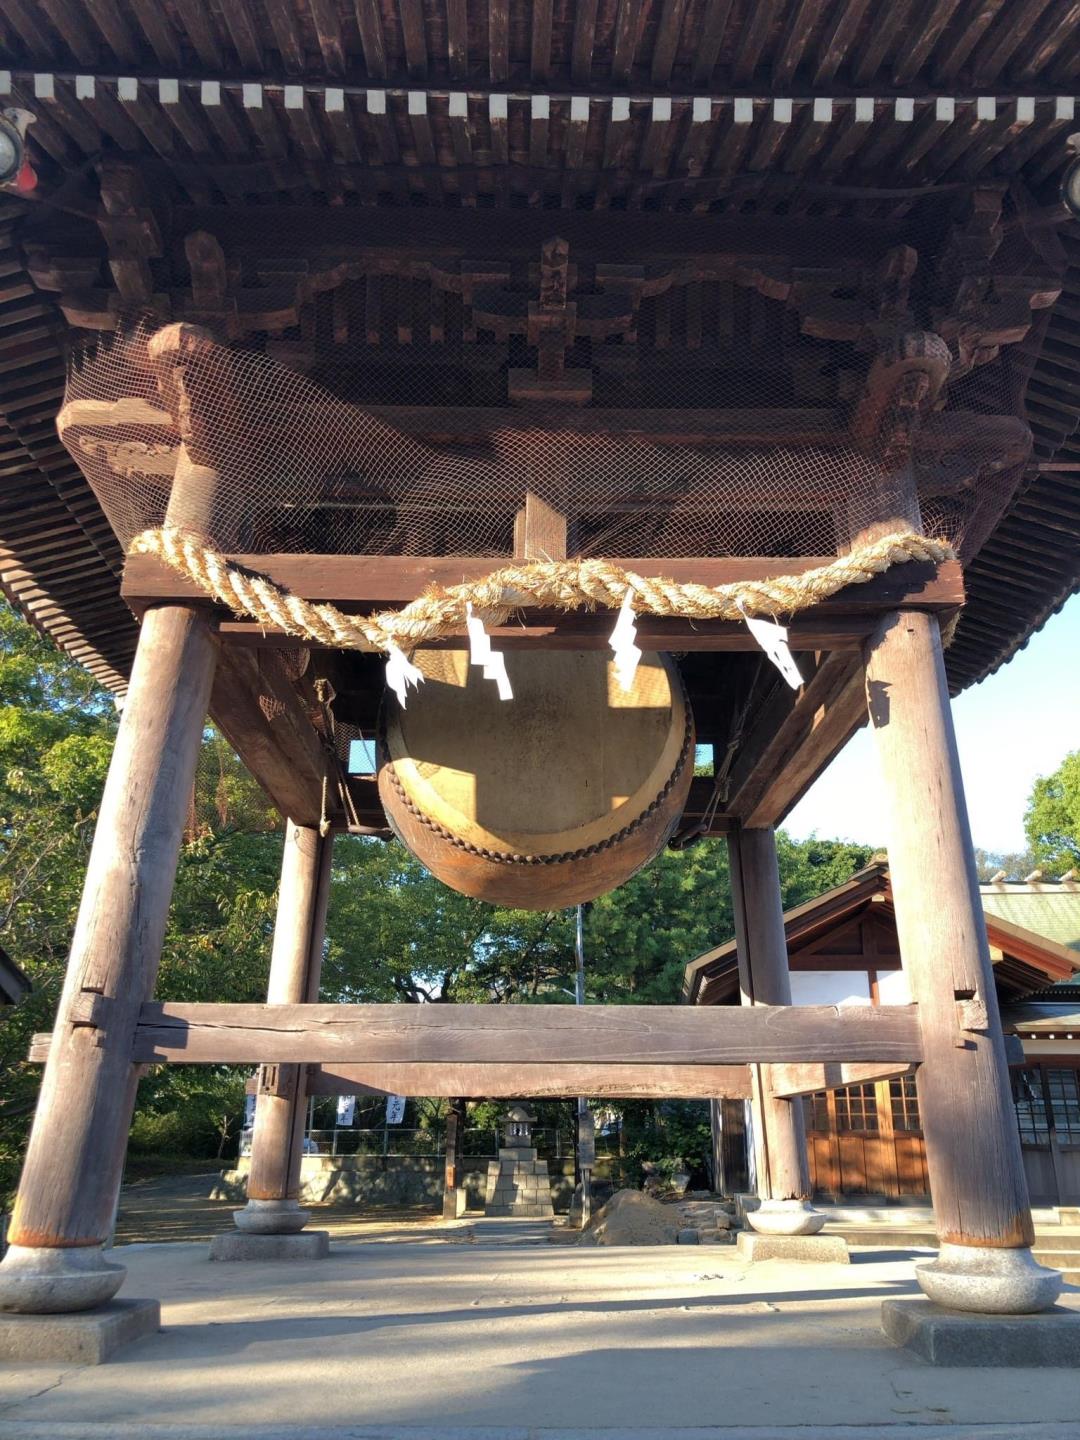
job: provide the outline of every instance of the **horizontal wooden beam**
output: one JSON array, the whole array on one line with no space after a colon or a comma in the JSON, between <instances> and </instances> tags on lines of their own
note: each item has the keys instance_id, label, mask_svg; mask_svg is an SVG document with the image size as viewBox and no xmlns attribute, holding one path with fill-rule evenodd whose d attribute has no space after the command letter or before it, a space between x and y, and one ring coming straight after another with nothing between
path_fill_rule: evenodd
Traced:
<instances>
[{"instance_id":1,"label":"horizontal wooden beam","mask_svg":"<svg viewBox=\"0 0 1080 1440\"><path fill-rule=\"evenodd\" d=\"M915 1007L746 1007L495 1005L303 1005L150 1003L143 1007L132 1056L137 1063L284 1063L569 1064L717 1066L762 1061L915 1061L922 1057Z\"/></svg>"},{"instance_id":2,"label":"horizontal wooden beam","mask_svg":"<svg viewBox=\"0 0 1080 1440\"><path fill-rule=\"evenodd\" d=\"M809 1095L854 1084L875 1083L914 1074L918 1066L913 1064L839 1063L804 1063L777 1064L770 1068L770 1084L773 1095L780 1098L792 1098Z\"/></svg>"},{"instance_id":3,"label":"horizontal wooden beam","mask_svg":"<svg viewBox=\"0 0 1080 1440\"><path fill-rule=\"evenodd\" d=\"M713 808L714 782L711 776L694 776L682 817L683 823L708 817L708 826L702 833L711 837L725 836L730 828L730 818L722 808ZM374 777L354 774L349 780L357 820L362 826L389 829Z\"/></svg>"},{"instance_id":4,"label":"horizontal wooden beam","mask_svg":"<svg viewBox=\"0 0 1080 1440\"><path fill-rule=\"evenodd\" d=\"M536 1099L584 1096L589 1098L750 1099L749 1067L742 1065L687 1065L507 1064L381 1064L363 1063L310 1066L307 1093L316 1095L367 1094L481 1099L523 1098Z\"/></svg>"},{"instance_id":5,"label":"horizontal wooden beam","mask_svg":"<svg viewBox=\"0 0 1080 1440\"><path fill-rule=\"evenodd\" d=\"M357 614L407 604L431 584L449 585L482 578L503 562L493 558L312 555L235 555L235 562L265 575L284 589L313 601L328 601ZM858 652L882 611L901 606L949 614L963 603L963 574L957 561L937 566L919 563L897 566L863 584L851 586L791 620L790 638L793 648L805 651L838 650ZM649 559L630 556L615 563L642 574L715 586L802 573L828 563L831 557ZM536 646L569 649L607 648L613 622L610 614L523 611L520 622L492 629L500 648ZM752 650L757 646L744 624L719 621L694 621L645 616L638 618L639 644L657 650ZM122 594L137 615L151 603L192 603L206 596L154 555L131 555L126 562ZM221 635L232 645L271 647L300 643L262 625L222 618ZM459 641L435 642L445 648Z\"/></svg>"},{"instance_id":6,"label":"horizontal wooden beam","mask_svg":"<svg viewBox=\"0 0 1080 1440\"><path fill-rule=\"evenodd\" d=\"M197 230L213 233L228 253L264 259L271 256L339 259L343 246L351 259L385 260L394 267L407 259L428 260L438 255L448 261L490 256L535 258L543 244L556 234L568 242L572 257L641 264L645 259L707 257L714 266L729 258L733 266L750 258L762 262L771 258L857 271L861 262L874 264L896 243L895 223L821 217L765 217L635 213L633 225L614 212L561 210L557 216L538 210L495 211L469 208L409 211L407 226L398 214L384 209L329 209L316 228L300 213L277 207L271 227L260 207L174 207L172 233L179 238Z\"/></svg>"}]
</instances>

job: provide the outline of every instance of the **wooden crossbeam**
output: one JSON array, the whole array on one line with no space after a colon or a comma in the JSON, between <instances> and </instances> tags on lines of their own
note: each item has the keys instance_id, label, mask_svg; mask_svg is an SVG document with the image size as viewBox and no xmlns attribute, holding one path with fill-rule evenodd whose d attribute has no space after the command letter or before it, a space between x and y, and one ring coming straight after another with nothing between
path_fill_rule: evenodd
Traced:
<instances>
[{"instance_id":1,"label":"wooden crossbeam","mask_svg":"<svg viewBox=\"0 0 1080 1440\"><path fill-rule=\"evenodd\" d=\"M809 681L797 692L780 682L763 712L732 767L727 809L751 829L779 823L822 770L866 719L862 658L836 653L826 655Z\"/></svg>"},{"instance_id":2,"label":"wooden crossbeam","mask_svg":"<svg viewBox=\"0 0 1080 1440\"><path fill-rule=\"evenodd\" d=\"M175 235L207 230L231 253L290 256L321 253L338 255L345 246L351 256L398 261L410 257L508 256L532 259L543 243L556 233L566 238L574 255L640 263L643 258L705 256L715 265L725 257L766 261L781 257L799 265L838 266L838 255L847 269L876 264L896 240L896 224L852 219L694 215L637 211L631 226L617 212L560 211L557 226L544 210L526 209L512 213L474 209L411 211L407 228L392 211L374 208L364 213L340 206L321 218L316 237L302 213L290 214L287 208L277 209L271 233L259 206L175 207L172 226Z\"/></svg>"},{"instance_id":3,"label":"wooden crossbeam","mask_svg":"<svg viewBox=\"0 0 1080 1440\"><path fill-rule=\"evenodd\" d=\"M750 1099L749 1069L744 1065L694 1065L500 1064L332 1064L309 1067L308 1093L319 1095L357 1094L492 1099L528 1097L534 1099L585 1096L591 1098Z\"/></svg>"},{"instance_id":4,"label":"wooden crossbeam","mask_svg":"<svg viewBox=\"0 0 1080 1440\"><path fill-rule=\"evenodd\" d=\"M348 1005L303 1005L151 1003L143 1006L131 1056L136 1063L405 1063L486 1065L565 1064L717 1066L752 1062L829 1061L917 1062L922 1053L915 1007L760 1006L747 1008L662 1006Z\"/></svg>"},{"instance_id":5,"label":"wooden crossbeam","mask_svg":"<svg viewBox=\"0 0 1080 1440\"><path fill-rule=\"evenodd\" d=\"M281 587L312 601L330 601L350 610L362 611L408 603L431 584L449 585L483 577L500 562L488 558L312 555L236 555L237 563L259 571ZM897 566L864 584L852 586L796 617L790 627L790 642L797 650L860 650L882 610L901 606L950 613L963 603L963 575L957 561L936 567L919 563ZM633 556L615 562L643 574L710 585L759 580L778 575L799 574L830 562L835 557L648 559ZM609 614L525 612L523 620L491 631L502 647L528 645L574 649L607 648L612 622ZM757 645L743 624L720 621L691 621L644 616L638 619L638 642L648 648L674 650L751 650ZM137 615L149 605L167 602L190 603L203 597L202 592L153 555L131 555L127 559L122 594ZM231 643L280 646L296 643L264 626L226 619L220 633Z\"/></svg>"},{"instance_id":6,"label":"wooden crossbeam","mask_svg":"<svg viewBox=\"0 0 1080 1440\"><path fill-rule=\"evenodd\" d=\"M803 1063L783 1063L770 1068L770 1080L773 1096L789 1099L856 1084L880 1082L915 1074L917 1064L835 1063Z\"/></svg>"}]
</instances>

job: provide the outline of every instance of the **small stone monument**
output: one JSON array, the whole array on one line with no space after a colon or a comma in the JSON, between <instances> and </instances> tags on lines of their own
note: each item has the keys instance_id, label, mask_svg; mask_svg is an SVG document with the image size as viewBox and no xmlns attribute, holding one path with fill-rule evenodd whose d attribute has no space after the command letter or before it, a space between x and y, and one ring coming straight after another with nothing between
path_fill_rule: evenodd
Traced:
<instances>
[{"instance_id":1,"label":"small stone monument","mask_svg":"<svg viewBox=\"0 0 1080 1440\"><path fill-rule=\"evenodd\" d=\"M502 1121L503 1141L498 1160L489 1161L486 1192L486 1214L490 1217L552 1218L553 1212L547 1162L537 1159L537 1150L532 1146L531 1125L535 1119L523 1105L514 1105Z\"/></svg>"}]
</instances>

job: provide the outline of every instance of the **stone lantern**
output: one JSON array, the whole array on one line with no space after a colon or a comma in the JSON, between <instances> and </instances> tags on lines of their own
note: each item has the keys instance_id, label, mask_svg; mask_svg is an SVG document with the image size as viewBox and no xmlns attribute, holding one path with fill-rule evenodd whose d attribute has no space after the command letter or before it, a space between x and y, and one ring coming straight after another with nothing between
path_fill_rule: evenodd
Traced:
<instances>
[{"instance_id":1,"label":"stone lantern","mask_svg":"<svg viewBox=\"0 0 1080 1440\"><path fill-rule=\"evenodd\" d=\"M546 1161L538 1160L532 1141L531 1127L537 1117L520 1104L515 1104L503 1117L500 1125L502 1141L497 1159L489 1162L486 1192L486 1212L489 1216L546 1218L553 1217L550 1183Z\"/></svg>"},{"instance_id":2,"label":"stone lantern","mask_svg":"<svg viewBox=\"0 0 1080 1440\"><path fill-rule=\"evenodd\" d=\"M521 1104L512 1107L502 1119L503 1146L507 1151L527 1150L535 1159L535 1153L532 1148L531 1125L535 1122L536 1116L532 1114Z\"/></svg>"}]
</instances>

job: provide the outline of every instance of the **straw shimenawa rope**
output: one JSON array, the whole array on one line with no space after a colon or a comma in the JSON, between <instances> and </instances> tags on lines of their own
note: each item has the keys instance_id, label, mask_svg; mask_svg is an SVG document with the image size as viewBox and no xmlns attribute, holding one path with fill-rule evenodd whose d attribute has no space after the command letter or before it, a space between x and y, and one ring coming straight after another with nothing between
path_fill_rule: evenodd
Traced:
<instances>
[{"instance_id":1,"label":"straw shimenawa rope","mask_svg":"<svg viewBox=\"0 0 1080 1440\"><path fill-rule=\"evenodd\" d=\"M827 564L803 573L714 586L644 576L602 559L506 564L481 579L447 587L433 585L403 609L367 616L349 615L330 603L312 603L279 587L265 576L239 566L188 532L168 527L143 532L131 543L130 552L158 556L178 573L235 613L291 635L335 648L407 651L429 640L465 633L466 604L488 625L502 625L512 613L523 608L620 608L628 588L633 589L632 607L637 613L697 620L741 620L746 615L789 616L829 598L850 585L864 583L895 565L915 561L939 563L956 557L950 545L907 531L899 531L864 544Z\"/></svg>"}]
</instances>

